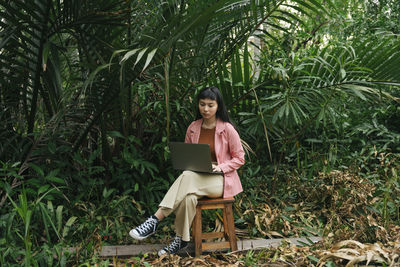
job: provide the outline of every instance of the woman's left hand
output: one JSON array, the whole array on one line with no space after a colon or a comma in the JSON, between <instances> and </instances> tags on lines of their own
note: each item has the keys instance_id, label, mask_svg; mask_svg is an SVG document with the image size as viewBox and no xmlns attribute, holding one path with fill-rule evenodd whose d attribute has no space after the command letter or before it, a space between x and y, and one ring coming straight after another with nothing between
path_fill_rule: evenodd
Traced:
<instances>
[{"instance_id":1,"label":"woman's left hand","mask_svg":"<svg viewBox=\"0 0 400 267\"><path fill-rule=\"evenodd\" d=\"M212 165L213 172L222 172L221 168L217 165L213 164Z\"/></svg>"}]
</instances>

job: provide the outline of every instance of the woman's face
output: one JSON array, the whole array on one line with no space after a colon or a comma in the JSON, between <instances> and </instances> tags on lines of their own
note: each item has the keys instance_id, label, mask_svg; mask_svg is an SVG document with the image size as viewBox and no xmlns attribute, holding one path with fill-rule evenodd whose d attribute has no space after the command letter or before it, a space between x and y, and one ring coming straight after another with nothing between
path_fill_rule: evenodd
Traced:
<instances>
[{"instance_id":1,"label":"woman's face","mask_svg":"<svg viewBox=\"0 0 400 267\"><path fill-rule=\"evenodd\" d=\"M200 99L199 102L199 109L200 113L204 120L205 119L212 119L216 117L216 113L218 109L218 105L216 100L212 100L207 98L205 99Z\"/></svg>"}]
</instances>

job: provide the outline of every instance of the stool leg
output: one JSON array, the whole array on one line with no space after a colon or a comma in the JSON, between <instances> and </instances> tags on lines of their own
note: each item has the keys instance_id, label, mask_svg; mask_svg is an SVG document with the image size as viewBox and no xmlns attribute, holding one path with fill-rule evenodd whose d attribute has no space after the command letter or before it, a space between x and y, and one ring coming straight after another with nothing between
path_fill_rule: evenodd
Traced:
<instances>
[{"instance_id":1,"label":"stool leg","mask_svg":"<svg viewBox=\"0 0 400 267\"><path fill-rule=\"evenodd\" d=\"M222 209L223 217L223 221L224 233L225 241L229 241L230 239L228 224L227 214L226 212L227 206L230 204L224 204L224 208Z\"/></svg>"},{"instance_id":2,"label":"stool leg","mask_svg":"<svg viewBox=\"0 0 400 267\"><path fill-rule=\"evenodd\" d=\"M194 243L196 238L195 229L197 229L196 222L196 214L195 216L192 223L192 238Z\"/></svg>"},{"instance_id":3,"label":"stool leg","mask_svg":"<svg viewBox=\"0 0 400 267\"><path fill-rule=\"evenodd\" d=\"M196 207L196 214L193 223L194 240L195 246L195 256L198 257L202 254L202 211L200 207Z\"/></svg>"},{"instance_id":4,"label":"stool leg","mask_svg":"<svg viewBox=\"0 0 400 267\"><path fill-rule=\"evenodd\" d=\"M234 251L238 250L236 236L234 222L233 212L231 203L227 204L225 204L224 213L224 229L225 233L228 233L230 246L231 250ZM226 224L225 222L226 220Z\"/></svg>"}]
</instances>

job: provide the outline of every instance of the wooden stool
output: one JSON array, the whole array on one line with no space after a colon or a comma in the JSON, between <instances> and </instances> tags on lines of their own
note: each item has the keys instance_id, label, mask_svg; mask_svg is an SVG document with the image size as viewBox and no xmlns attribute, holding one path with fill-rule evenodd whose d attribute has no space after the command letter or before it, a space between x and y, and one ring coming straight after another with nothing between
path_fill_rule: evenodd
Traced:
<instances>
[{"instance_id":1,"label":"wooden stool","mask_svg":"<svg viewBox=\"0 0 400 267\"><path fill-rule=\"evenodd\" d=\"M229 248L233 251L237 250L237 243L235 231L233 213L232 208L232 204L236 200L232 197L229 198L203 199L198 200L198 203L196 209L196 214L193 223L193 237L195 245L195 257L201 256L202 250L210 250ZM202 233L202 211L207 209L222 209L223 213L223 220L224 232L218 232ZM212 238L220 238L225 237L225 241L221 242L209 242L203 243L202 240Z\"/></svg>"}]
</instances>

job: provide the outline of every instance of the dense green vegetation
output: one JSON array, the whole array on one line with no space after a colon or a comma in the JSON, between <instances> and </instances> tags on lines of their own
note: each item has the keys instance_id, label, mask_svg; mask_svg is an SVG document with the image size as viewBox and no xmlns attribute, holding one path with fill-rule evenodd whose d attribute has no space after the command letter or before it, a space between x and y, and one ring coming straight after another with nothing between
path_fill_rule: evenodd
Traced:
<instances>
[{"instance_id":1,"label":"dense green vegetation","mask_svg":"<svg viewBox=\"0 0 400 267\"><path fill-rule=\"evenodd\" d=\"M283 237L320 235L324 237L323 248L329 248L336 242L351 239L364 243L379 243L399 251L400 229L400 107L399 103L400 67L400 5L394 0L369 1L319 0L179 1L61 0L5 0L0 3L0 211L0 266L52 266L89 265L101 262L96 253L101 245L134 243L126 233L155 209L177 173L170 167L168 142L183 140L186 127L195 118L193 98L197 90L207 85L217 85L223 93L231 116L247 145L247 163L239 170L245 191L238 196L235 206L236 227L241 229L242 237ZM347 262L326 256L319 247L307 255L284 259L306 266L313 265L330 266ZM254 254L250 252L236 259L247 265L276 261L278 253ZM172 232L168 218L153 241L167 238ZM375 260L389 265L392 259ZM71 247L79 248L73 253L65 252Z\"/></svg>"}]
</instances>

